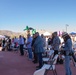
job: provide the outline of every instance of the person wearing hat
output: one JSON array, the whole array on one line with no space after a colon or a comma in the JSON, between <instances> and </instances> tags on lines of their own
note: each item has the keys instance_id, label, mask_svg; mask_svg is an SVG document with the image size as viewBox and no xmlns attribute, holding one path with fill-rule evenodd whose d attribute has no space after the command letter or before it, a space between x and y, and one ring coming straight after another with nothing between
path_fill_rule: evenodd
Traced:
<instances>
[{"instance_id":1,"label":"person wearing hat","mask_svg":"<svg viewBox=\"0 0 76 75\"><path fill-rule=\"evenodd\" d=\"M67 34L69 33L64 32L63 34L62 32L62 37L64 40L64 44L65 44L63 49L65 52L65 67L66 75L72 75L72 73L70 67L70 57L72 57L68 54L72 51L72 41L69 35Z\"/></svg>"}]
</instances>

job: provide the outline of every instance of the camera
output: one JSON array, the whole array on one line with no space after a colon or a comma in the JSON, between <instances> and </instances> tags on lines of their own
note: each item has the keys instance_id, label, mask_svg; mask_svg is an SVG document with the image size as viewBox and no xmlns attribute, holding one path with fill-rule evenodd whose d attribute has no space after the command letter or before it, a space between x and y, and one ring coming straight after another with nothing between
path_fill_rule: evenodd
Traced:
<instances>
[{"instance_id":1,"label":"camera","mask_svg":"<svg viewBox=\"0 0 76 75\"><path fill-rule=\"evenodd\" d=\"M62 50L58 52L62 55L66 55L66 51Z\"/></svg>"},{"instance_id":2,"label":"camera","mask_svg":"<svg viewBox=\"0 0 76 75\"><path fill-rule=\"evenodd\" d=\"M66 52L67 51L61 50L60 53L61 54L65 56L71 56L72 56L73 59L76 63L76 58L73 51L72 51L67 55Z\"/></svg>"}]
</instances>

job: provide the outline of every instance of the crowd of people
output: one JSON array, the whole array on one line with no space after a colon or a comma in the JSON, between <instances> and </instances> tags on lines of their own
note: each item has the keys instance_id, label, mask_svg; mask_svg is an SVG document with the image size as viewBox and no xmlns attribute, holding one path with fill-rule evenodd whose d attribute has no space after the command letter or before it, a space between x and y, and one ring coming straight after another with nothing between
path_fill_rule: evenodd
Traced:
<instances>
[{"instance_id":1,"label":"crowd of people","mask_svg":"<svg viewBox=\"0 0 76 75\"><path fill-rule=\"evenodd\" d=\"M49 36L45 37L42 33L41 37L37 31L36 33L32 35L32 38L30 34L27 35L27 38L24 37L20 35L19 38L16 38L16 37L12 39L11 38L0 40L0 48L2 45L4 51L5 49L9 51L11 51L13 47L14 48L18 48L20 51L20 55L23 56L24 54L24 49L27 49L28 53L28 59L32 61L34 62L32 63L39 63L39 65L35 68L38 69L42 68L43 64L43 62L42 58L43 58L42 54L46 52L44 51L47 50L45 49L52 50L50 49L54 50L54 56L59 53L60 50L64 50L65 52L64 56L65 54L65 67L66 75L72 75L72 73L70 67L70 60L71 56L68 54L73 50L72 47L72 41L68 33L64 32L62 35L63 41L62 43L61 41L57 33L57 32L52 33L51 37L47 37ZM51 48L49 49L49 46L51 46ZM61 46L63 46L64 45L63 49Z\"/></svg>"}]
</instances>

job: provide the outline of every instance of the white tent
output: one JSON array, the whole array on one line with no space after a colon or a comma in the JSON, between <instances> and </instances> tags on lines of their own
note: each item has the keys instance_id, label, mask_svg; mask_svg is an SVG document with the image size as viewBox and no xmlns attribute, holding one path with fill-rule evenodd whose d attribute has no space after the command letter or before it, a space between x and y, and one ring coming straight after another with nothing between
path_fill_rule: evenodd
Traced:
<instances>
[{"instance_id":1,"label":"white tent","mask_svg":"<svg viewBox=\"0 0 76 75\"><path fill-rule=\"evenodd\" d=\"M51 34L48 32L46 32L42 35L46 36L50 36Z\"/></svg>"},{"instance_id":2,"label":"white tent","mask_svg":"<svg viewBox=\"0 0 76 75\"><path fill-rule=\"evenodd\" d=\"M1 35L0 36L1 39L5 38L5 36Z\"/></svg>"}]
</instances>

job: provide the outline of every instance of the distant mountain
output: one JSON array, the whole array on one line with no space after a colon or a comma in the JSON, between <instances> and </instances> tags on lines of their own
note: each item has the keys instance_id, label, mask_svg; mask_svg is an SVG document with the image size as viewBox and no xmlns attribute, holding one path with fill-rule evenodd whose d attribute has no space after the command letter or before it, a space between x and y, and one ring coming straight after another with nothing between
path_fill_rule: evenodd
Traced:
<instances>
[{"instance_id":1,"label":"distant mountain","mask_svg":"<svg viewBox=\"0 0 76 75\"><path fill-rule=\"evenodd\" d=\"M12 37L16 36L19 37L17 36L22 35L26 37L27 36L26 32L14 32L7 30L0 30L0 35L4 35ZM47 31L45 30L35 30L41 34L45 33ZM51 32L50 31L50 33L51 33ZM31 34L32 34L32 33L31 32Z\"/></svg>"},{"instance_id":2,"label":"distant mountain","mask_svg":"<svg viewBox=\"0 0 76 75\"><path fill-rule=\"evenodd\" d=\"M4 35L12 37L16 36L19 37L17 36L22 35L22 33L9 31L7 30L0 30L0 35Z\"/></svg>"}]
</instances>

